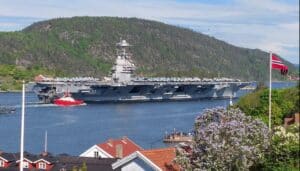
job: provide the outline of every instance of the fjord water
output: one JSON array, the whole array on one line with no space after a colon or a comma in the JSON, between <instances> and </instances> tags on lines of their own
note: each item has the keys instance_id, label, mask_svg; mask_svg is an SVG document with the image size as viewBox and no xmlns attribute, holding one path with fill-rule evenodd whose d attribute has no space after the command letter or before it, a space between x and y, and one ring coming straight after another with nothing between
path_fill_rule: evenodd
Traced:
<instances>
[{"instance_id":1,"label":"fjord water","mask_svg":"<svg viewBox=\"0 0 300 171\"><path fill-rule=\"evenodd\" d=\"M153 148L166 146L162 142L162 138L166 131L171 132L175 128L178 130L187 132L192 130L195 118L205 109L219 106L224 107L228 106L230 100L205 100L181 102L158 102L136 103L129 103L117 104L113 103L107 104L88 104L87 106L67 107L61 107L42 105L37 105L30 102L37 102L37 96L33 93L26 93L26 99L27 103L26 107L25 126L25 150L37 154L42 152L44 148L44 136L46 129L48 133L48 151L55 154L66 153L73 155L78 155L93 145L103 142L110 138L118 138L123 136L127 136L133 140L143 148ZM21 93L0 93L0 104L16 106L18 110L13 114L6 114L0 115L0 150L8 152L19 152L21 114ZM295 83L277 83L273 85L277 88L296 85Z\"/></svg>"}]
</instances>

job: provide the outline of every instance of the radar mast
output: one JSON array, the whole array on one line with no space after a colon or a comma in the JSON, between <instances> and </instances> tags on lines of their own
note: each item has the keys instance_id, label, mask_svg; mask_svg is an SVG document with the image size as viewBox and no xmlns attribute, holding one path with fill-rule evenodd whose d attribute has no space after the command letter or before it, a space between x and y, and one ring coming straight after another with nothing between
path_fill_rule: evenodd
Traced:
<instances>
[{"instance_id":1,"label":"radar mast","mask_svg":"<svg viewBox=\"0 0 300 171\"><path fill-rule=\"evenodd\" d=\"M120 42L116 44L117 50L117 58L115 62L114 66L112 70L112 77L114 81L114 82L121 83L127 83L131 81L132 75L135 70L135 66L132 61L131 59L131 55L128 53L127 52L129 48L131 45L125 40L121 40Z\"/></svg>"}]
</instances>

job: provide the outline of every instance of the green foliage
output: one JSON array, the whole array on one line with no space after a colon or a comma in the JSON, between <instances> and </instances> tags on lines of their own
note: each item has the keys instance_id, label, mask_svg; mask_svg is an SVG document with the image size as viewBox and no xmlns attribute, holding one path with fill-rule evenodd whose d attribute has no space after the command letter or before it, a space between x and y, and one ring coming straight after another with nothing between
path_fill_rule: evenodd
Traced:
<instances>
[{"instance_id":1,"label":"green foliage","mask_svg":"<svg viewBox=\"0 0 300 171\"><path fill-rule=\"evenodd\" d=\"M272 125L282 125L284 117L299 111L299 85L296 87L289 88L277 90L272 90ZM265 88L261 88L252 93L247 94L243 97L241 97L236 106L240 108L244 112L248 115L255 117L260 119L266 123L268 123L269 97L269 89Z\"/></svg>"},{"instance_id":2,"label":"green foliage","mask_svg":"<svg viewBox=\"0 0 300 171\"><path fill-rule=\"evenodd\" d=\"M83 162L81 167L80 165L79 167L74 165L72 168L72 171L87 171L88 170L87 167L86 162Z\"/></svg>"},{"instance_id":3,"label":"green foliage","mask_svg":"<svg viewBox=\"0 0 300 171\"><path fill-rule=\"evenodd\" d=\"M77 166L73 166L72 169L72 171L78 171Z\"/></svg>"},{"instance_id":4,"label":"green foliage","mask_svg":"<svg viewBox=\"0 0 300 171\"><path fill-rule=\"evenodd\" d=\"M40 74L49 75L54 75L56 74L52 71L47 70L42 68L38 66L29 67L28 69L20 68L22 67L17 67L13 65L0 65L0 81L1 79L0 86L0 90L3 91L16 90L20 90L21 88L22 80L29 81L33 79L36 76Z\"/></svg>"},{"instance_id":5,"label":"green foliage","mask_svg":"<svg viewBox=\"0 0 300 171\"><path fill-rule=\"evenodd\" d=\"M87 171L87 166L85 162L83 162L81 169L81 171Z\"/></svg>"},{"instance_id":6,"label":"green foliage","mask_svg":"<svg viewBox=\"0 0 300 171\"><path fill-rule=\"evenodd\" d=\"M263 162L257 165L251 169L253 170L265 170L269 171L274 170L278 171L289 170L299 170L299 165L300 157L299 150L300 152L299 143L299 125L294 125L287 128L287 130L280 126L275 127L273 132L272 139L270 143L271 145L266 155L267 156ZM288 116L295 113L295 112L299 112L299 91L300 89L299 84L295 87L277 90L272 90L272 125L282 125L284 117ZM269 89L262 88L241 98L237 104L237 108L238 107L248 115L255 117L260 119L266 123L268 123L268 111Z\"/></svg>"},{"instance_id":7,"label":"green foliage","mask_svg":"<svg viewBox=\"0 0 300 171\"><path fill-rule=\"evenodd\" d=\"M291 171L295 170L299 170L300 166L300 153L299 132L299 124L295 124L290 126L286 129L285 128L281 126L275 127L272 137L271 141L271 145L266 155L267 156L260 167L259 166L260 170L265 170L269 171L274 170L282 171L287 170Z\"/></svg>"},{"instance_id":8,"label":"green foliage","mask_svg":"<svg viewBox=\"0 0 300 171\"><path fill-rule=\"evenodd\" d=\"M213 38L191 30L165 24L158 22L132 18L100 17L75 17L71 18L60 18L36 23L18 32L0 32L0 64L13 65L17 67L21 67L27 70L31 67L38 66L46 70L52 71L57 76L104 76L108 74L115 59L115 44L121 38L125 39L132 44L131 51L133 54L133 60L139 68L137 74L148 76L187 76L210 77L218 76L227 77L233 77L248 80L263 80L267 78L268 62L268 54L257 49L253 50L233 46ZM298 71L290 63L286 62L292 74L298 75ZM27 74L16 72L15 79L20 79L27 78ZM279 79L283 79L278 72L274 72L274 78Z\"/></svg>"}]
</instances>

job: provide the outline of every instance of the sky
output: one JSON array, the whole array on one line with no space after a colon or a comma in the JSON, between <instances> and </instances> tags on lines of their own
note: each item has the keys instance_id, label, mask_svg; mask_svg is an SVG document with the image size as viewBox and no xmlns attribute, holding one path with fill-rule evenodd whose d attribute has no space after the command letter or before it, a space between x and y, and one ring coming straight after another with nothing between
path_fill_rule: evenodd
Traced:
<instances>
[{"instance_id":1,"label":"sky","mask_svg":"<svg viewBox=\"0 0 300 171\"><path fill-rule=\"evenodd\" d=\"M79 16L106 16L133 17L160 21L165 23L188 28L208 35L227 42L236 46L255 49L256 48L269 52L270 51L276 53L285 59L293 63L299 64L299 0L0 0L0 31L18 31L35 22L53 18Z\"/></svg>"}]
</instances>

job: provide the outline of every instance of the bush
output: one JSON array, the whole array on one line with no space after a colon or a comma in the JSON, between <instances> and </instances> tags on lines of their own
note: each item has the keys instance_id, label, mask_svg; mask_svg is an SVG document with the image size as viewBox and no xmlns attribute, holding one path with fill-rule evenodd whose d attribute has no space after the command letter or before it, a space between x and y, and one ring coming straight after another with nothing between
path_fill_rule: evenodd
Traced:
<instances>
[{"instance_id":1,"label":"bush","mask_svg":"<svg viewBox=\"0 0 300 171\"><path fill-rule=\"evenodd\" d=\"M275 127L274 130L271 141L271 145L267 154L266 160L263 164L261 168L264 170L299 170L300 165L299 150L300 152L299 133L299 124L295 124L290 126L286 129L284 127L280 126Z\"/></svg>"},{"instance_id":2,"label":"bush","mask_svg":"<svg viewBox=\"0 0 300 171\"><path fill-rule=\"evenodd\" d=\"M188 147L192 150L186 150L187 148L178 147L178 153L176 160L183 168L185 170L228 170L249 170L250 167L260 162L264 157L264 152L269 146L269 132L267 126L259 120L252 119L250 116L247 116L238 109L229 109L217 108L215 109L207 110L195 120L195 133L193 143Z\"/></svg>"},{"instance_id":3,"label":"bush","mask_svg":"<svg viewBox=\"0 0 300 171\"><path fill-rule=\"evenodd\" d=\"M282 125L284 117L299 111L299 96L300 90L299 85L296 87L289 88L277 90L272 90L272 125ZM242 97L238 102L236 106L242 110L246 114L259 119L266 123L268 123L269 89L263 88L257 90L254 92Z\"/></svg>"}]
</instances>

